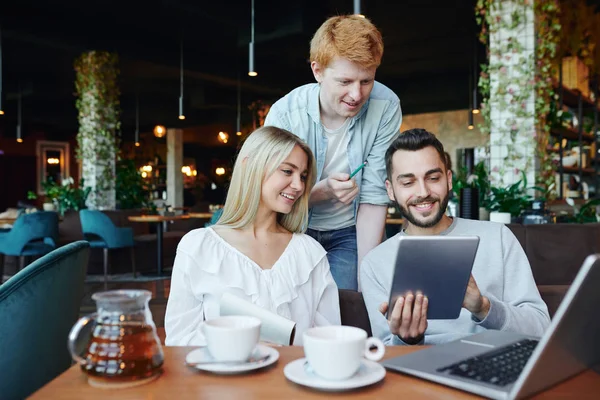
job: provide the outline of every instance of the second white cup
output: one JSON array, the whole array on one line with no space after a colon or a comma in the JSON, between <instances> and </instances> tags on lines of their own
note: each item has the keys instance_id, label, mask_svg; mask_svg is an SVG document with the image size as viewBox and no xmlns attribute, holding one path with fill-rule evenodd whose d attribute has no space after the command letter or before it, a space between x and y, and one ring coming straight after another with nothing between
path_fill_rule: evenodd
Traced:
<instances>
[{"instance_id":1,"label":"second white cup","mask_svg":"<svg viewBox=\"0 0 600 400\"><path fill-rule=\"evenodd\" d=\"M382 341L375 337L367 338L367 333L363 329L347 326L328 326L308 329L303 336L304 353L311 367L318 376L331 380L342 380L350 378L359 370L363 357L374 362L381 359L385 352L385 347ZM369 351L372 346L378 347L375 351Z\"/></svg>"},{"instance_id":2,"label":"second white cup","mask_svg":"<svg viewBox=\"0 0 600 400\"><path fill-rule=\"evenodd\" d=\"M205 321L202 327L203 332L206 339L208 350L215 360L220 361L244 361L249 358L258 343L260 335L261 322L258 318L246 316L224 316Z\"/></svg>"}]
</instances>

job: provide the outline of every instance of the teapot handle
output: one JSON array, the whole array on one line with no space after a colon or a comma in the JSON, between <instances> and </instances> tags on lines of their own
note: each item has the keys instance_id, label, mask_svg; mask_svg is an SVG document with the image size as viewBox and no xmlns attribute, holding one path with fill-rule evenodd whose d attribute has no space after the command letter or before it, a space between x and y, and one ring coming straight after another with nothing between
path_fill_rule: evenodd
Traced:
<instances>
[{"instance_id":1,"label":"teapot handle","mask_svg":"<svg viewBox=\"0 0 600 400\"><path fill-rule=\"evenodd\" d=\"M68 336L68 349L70 353L73 360L82 365L86 365L87 361L83 358L78 355L76 350L75 345L79 336L81 329L97 317L97 313L93 313L93 314L80 318L75 324L72 328Z\"/></svg>"}]
</instances>

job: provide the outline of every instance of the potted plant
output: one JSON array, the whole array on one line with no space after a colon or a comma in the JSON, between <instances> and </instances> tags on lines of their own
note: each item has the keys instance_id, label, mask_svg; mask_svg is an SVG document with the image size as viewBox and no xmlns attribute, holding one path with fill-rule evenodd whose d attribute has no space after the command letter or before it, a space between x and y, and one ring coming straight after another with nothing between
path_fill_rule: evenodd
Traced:
<instances>
[{"instance_id":1,"label":"potted plant","mask_svg":"<svg viewBox=\"0 0 600 400\"><path fill-rule=\"evenodd\" d=\"M526 193L526 186L527 182L525 174L522 170L522 179L506 187L490 187L490 220L497 222L510 223L511 219L519 216L522 210L526 209L530 204L532 197Z\"/></svg>"},{"instance_id":2,"label":"potted plant","mask_svg":"<svg viewBox=\"0 0 600 400\"><path fill-rule=\"evenodd\" d=\"M482 161L474 166L472 174L468 174L465 167L461 167L458 173L453 175L453 194L459 203L461 190L466 188L477 189L478 193L479 219L482 220L486 220L489 218L490 202L490 187L489 174L484 162Z\"/></svg>"},{"instance_id":3,"label":"potted plant","mask_svg":"<svg viewBox=\"0 0 600 400\"><path fill-rule=\"evenodd\" d=\"M44 203L42 205L43 210L46 211L55 211L55 205L53 201L54 199L49 196L46 194ZM30 200L36 200L38 197L36 193L32 191L28 191L27 195L27 199Z\"/></svg>"},{"instance_id":4,"label":"potted plant","mask_svg":"<svg viewBox=\"0 0 600 400\"><path fill-rule=\"evenodd\" d=\"M74 186L74 181L72 177L67 177L62 180L60 185L51 178L42 183L46 199L51 201L52 207L46 202L43 207L45 211L58 211L62 217L66 211L71 210L79 211L81 209L86 208L85 202L91 190L89 187L84 188L84 180L81 179L78 187ZM28 195L29 200L37 198L36 194L30 191Z\"/></svg>"},{"instance_id":5,"label":"potted plant","mask_svg":"<svg viewBox=\"0 0 600 400\"><path fill-rule=\"evenodd\" d=\"M588 201L579 208L571 198L566 198L566 203L573 207L574 212L572 217L567 220L568 222L579 223L589 223L600 222L599 208L600 206L600 199L592 199Z\"/></svg>"},{"instance_id":6,"label":"potted plant","mask_svg":"<svg viewBox=\"0 0 600 400\"><path fill-rule=\"evenodd\" d=\"M45 193L44 197L45 201L42 205L43 211L57 211L57 199L59 195L59 189L52 178L48 178L48 180L42 183L42 187ZM27 199L32 200L37 199L37 194L30 190L27 194Z\"/></svg>"}]
</instances>

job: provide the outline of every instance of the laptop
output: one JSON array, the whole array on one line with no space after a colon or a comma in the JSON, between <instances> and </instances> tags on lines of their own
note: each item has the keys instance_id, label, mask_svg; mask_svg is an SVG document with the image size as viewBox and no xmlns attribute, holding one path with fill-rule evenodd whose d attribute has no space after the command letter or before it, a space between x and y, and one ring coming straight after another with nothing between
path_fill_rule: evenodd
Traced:
<instances>
[{"instance_id":1,"label":"laptop","mask_svg":"<svg viewBox=\"0 0 600 400\"><path fill-rule=\"evenodd\" d=\"M600 253L587 257L560 305L546 333L540 338L508 332L490 330L447 343L383 361L382 365L388 369L415 376L492 399L516 399L525 398L544 390L589 368L600 366L600 319L597 312L600 307Z\"/></svg>"}]
</instances>

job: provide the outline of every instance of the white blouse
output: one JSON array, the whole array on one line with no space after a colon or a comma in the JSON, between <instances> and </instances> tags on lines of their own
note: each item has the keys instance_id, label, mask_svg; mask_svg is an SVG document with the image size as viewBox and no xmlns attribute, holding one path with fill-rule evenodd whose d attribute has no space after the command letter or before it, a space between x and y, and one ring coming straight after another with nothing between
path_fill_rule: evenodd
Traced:
<instances>
[{"instance_id":1,"label":"white blouse","mask_svg":"<svg viewBox=\"0 0 600 400\"><path fill-rule=\"evenodd\" d=\"M330 272L325 250L316 240L305 234L294 234L286 249L271 269L264 269L223 239L211 228L202 228L191 231L182 238L178 246L172 273L171 285L165 317L166 345L172 346L205 345L200 325L202 321L220 316L220 299L223 293L227 292L291 320L297 324L294 345L301 345L304 331L311 327L327 325L341 325L337 287Z\"/></svg>"}]
</instances>

